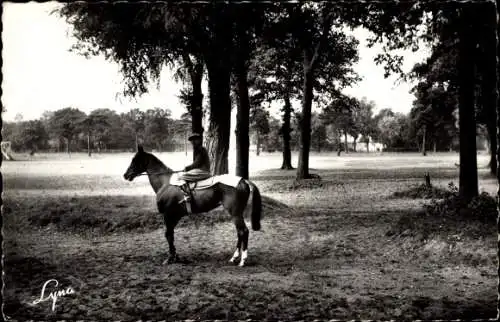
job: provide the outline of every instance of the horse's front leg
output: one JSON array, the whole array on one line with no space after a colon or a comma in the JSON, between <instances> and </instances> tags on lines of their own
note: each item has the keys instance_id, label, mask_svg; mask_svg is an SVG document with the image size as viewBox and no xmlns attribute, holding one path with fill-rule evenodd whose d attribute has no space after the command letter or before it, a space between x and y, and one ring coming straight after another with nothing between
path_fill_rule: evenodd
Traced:
<instances>
[{"instance_id":1,"label":"horse's front leg","mask_svg":"<svg viewBox=\"0 0 500 322\"><path fill-rule=\"evenodd\" d=\"M165 232L165 236L167 240L169 247L169 257L162 263L164 264L168 264L173 263L178 261L179 259L177 255L176 250L174 243L174 225L167 225L166 231Z\"/></svg>"}]
</instances>

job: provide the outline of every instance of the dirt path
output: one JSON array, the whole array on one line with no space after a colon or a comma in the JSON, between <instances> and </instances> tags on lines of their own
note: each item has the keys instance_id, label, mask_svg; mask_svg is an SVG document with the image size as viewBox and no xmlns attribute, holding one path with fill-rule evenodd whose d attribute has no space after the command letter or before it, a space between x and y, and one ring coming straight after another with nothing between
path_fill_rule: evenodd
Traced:
<instances>
[{"instance_id":1,"label":"dirt path","mask_svg":"<svg viewBox=\"0 0 500 322\"><path fill-rule=\"evenodd\" d=\"M391 239L385 236L397 214L388 214L375 217L365 213L334 216L327 213L297 213L284 219L276 216L263 221L263 232L251 232L249 265L244 270L227 263L235 244L234 227L229 223L181 227L176 231L177 251L188 263L162 266L167 251L162 229L140 234L131 233L100 237L92 240L50 231L34 233L18 247L25 250L17 264L13 258L8 264L31 266L29 275L13 276L18 287L15 297L28 300L36 298L45 279L55 278L74 287L78 294L59 299L56 312L51 312L48 303L40 304L25 311L10 312L13 316L31 318L70 318L84 313L87 318L102 319L157 318L260 319L269 318L292 319L330 317L342 318L377 319L391 317L450 318L480 309L486 314L494 314L496 280L494 267L473 268L468 265L451 263L454 254L429 243L428 259L424 263L420 254L411 255L412 249L401 248L401 239ZM30 280L26 289L16 282ZM448 263L443 263L442 251L448 256ZM491 310L485 313L484 308L491 305Z\"/></svg>"}]
</instances>

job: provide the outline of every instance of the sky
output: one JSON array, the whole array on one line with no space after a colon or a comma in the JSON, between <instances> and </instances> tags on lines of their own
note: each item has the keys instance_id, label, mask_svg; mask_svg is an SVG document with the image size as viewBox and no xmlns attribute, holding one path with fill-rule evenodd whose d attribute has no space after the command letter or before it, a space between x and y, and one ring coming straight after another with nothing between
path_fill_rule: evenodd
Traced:
<instances>
[{"instance_id":1,"label":"sky","mask_svg":"<svg viewBox=\"0 0 500 322\"><path fill-rule=\"evenodd\" d=\"M70 52L69 48L77 41L70 36L70 26L56 15L50 15L50 11L61 5L55 2L35 3L4 3L2 19L3 23L2 41L3 45L2 56L3 60L2 103L6 110L3 114L4 121L13 121L19 112L25 120L38 119L44 111L51 111L70 106L78 108L86 113L98 108L109 108L121 113L133 108L147 109L157 107L170 108L173 117L178 117L185 112L177 97L182 85L174 81L168 68L162 72L159 91L154 84L148 93L135 100L116 96L123 91L122 78L117 64L107 61L101 56L88 59ZM354 67L363 80L351 87L344 90L344 93L360 98L364 97L375 102L376 106L375 112L383 108L390 108L396 112L409 113L414 97L409 91L413 85L405 83L395 85L396 75L385 80L383 67L375 64L372 60L380 50L380 45L368 49L365 40L369 34L365 29L358 29L353 32L360 42L359 51L360 60ZM429 54L429 50L424 49L414 53L410 51L404 53L405 59L403 69L408 70L416 63L424 60ZM206 82L204 88L205 97L209 97ZM273 109L275 115L278 109L274 104Z\"/></svg>"}]
</instances>

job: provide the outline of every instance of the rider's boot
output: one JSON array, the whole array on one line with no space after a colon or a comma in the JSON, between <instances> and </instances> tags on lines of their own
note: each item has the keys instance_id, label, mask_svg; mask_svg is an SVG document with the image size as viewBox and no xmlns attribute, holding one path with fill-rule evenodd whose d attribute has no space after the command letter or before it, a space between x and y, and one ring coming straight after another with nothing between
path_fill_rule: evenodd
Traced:
<instances>
[{"instance_id":1,"label":"rider's boot","mask_svg":"<svg viewBox=\"0 0 500 322\"><path fill-rule=\"evenodd\" d=\"M189 202L191 199L191 197L189 191L189 185L190 184L186 183L182 185L181 189L184 193L184 200L185 202Z\"/></svg>"}]
</instances>

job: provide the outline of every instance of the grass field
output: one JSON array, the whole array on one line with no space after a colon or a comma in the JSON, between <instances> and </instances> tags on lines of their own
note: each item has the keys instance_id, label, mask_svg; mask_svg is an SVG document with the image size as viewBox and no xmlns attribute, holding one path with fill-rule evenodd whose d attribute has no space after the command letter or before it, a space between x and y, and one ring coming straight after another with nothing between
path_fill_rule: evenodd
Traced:
<instances>
[{"instance_id":1,"label":"grass field","mask_svg":"<svg viewBox=\"0 0 500 322\"><path fill-rule=\"evenodd\" d=\"M83 154L37 155L31 160L2 163L4 194L3 220L5 280L4 313L14 319L91 319L95 320L182 319L272 319L290 320L330 318L343 319L431 319L492 318L496 316L497 288L496 226L490 223L426 216L422 212L423 199L392 198L391 194L422 182L425 173L429 171L433 185L444 187L451 181L458 183L458 154L444 153L423 157L417 154L387 154L311 155L310 166L323 180L300 186L294 184L294 171L278 171L282 158L278 153L251 157L251 178L259 187L264 197L262 231L250 233L248 267L240 268L229 263L236 241L236 233L228 215L221 210L184 218L176 229L176 248L184 263L161 265L168 251L161 216L157 213L153 192L145 176L128 183L122 176L130 161L132 153L88 156ZM76 293L58 298L54 312L50 301L32 304L39 297L43 284L50 279L58 279L60 289L72 287ZM478 155L481 190L496 194L497 182L486 173L487 155ZM190 158L181 153L157 154L172 169L180 169Z\"/></svg>"}]
</instances>

